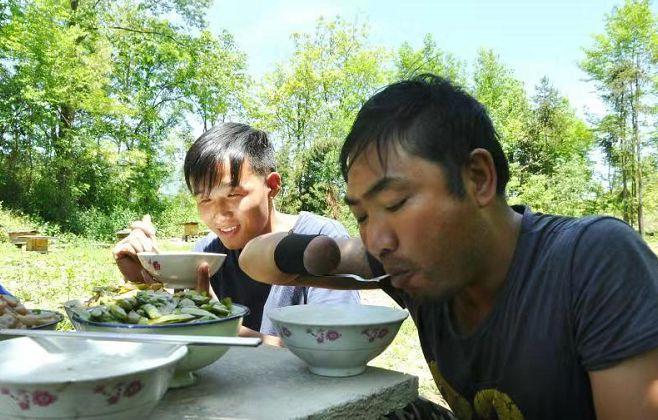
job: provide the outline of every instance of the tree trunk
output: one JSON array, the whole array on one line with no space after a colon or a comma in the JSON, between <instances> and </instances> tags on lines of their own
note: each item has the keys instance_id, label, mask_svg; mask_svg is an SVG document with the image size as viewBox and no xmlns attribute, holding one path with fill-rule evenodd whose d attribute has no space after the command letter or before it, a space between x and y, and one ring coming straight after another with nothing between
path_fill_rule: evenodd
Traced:
<instances>
[{"instance_id":1,"label":"tree trunk","mask_svg":"<svg viewBox=\"0 0 658 420\"><path fill-rule=\"evenodd\" d=\"M643 210L643 196L642 191L643 187L642 183L641 152L641 145L639 129L639 123L638 119L640 94L639 77L637 73L634 80L634 92L631 103L631 113L632 120L634 155L633 157L635 170L633 176L634 174L636 189L636 200L637 204L636 209L638 228L640 235L644 235Z\"/></svg>"}]
</instances>

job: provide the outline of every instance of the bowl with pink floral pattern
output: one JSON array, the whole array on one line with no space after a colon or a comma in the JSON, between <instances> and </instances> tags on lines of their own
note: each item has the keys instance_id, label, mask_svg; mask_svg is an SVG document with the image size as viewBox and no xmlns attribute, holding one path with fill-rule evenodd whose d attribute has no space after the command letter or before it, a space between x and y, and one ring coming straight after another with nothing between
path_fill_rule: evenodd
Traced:
<instances>
[{"instance_id":1,"label":"bowl with pink floral pattern","mask_svg":"<svg viewBox=\"0 0 658 420\"><path fill-rule=\"evenodd\" d=\"M385 350L395 337L402 323L409 316L407 311L389 307L353 304L309 304L276 308L266 314L273 323L285 345L291 352L306 362L311 372L324 376L340 377L358 375L364 371L368 362Z\"/></svg>"},{"instance_id":2,"label":"bowl with pink floral pattern","mask_svg":"<svg viewBox=\"0 0 658 420\"><path fill-rule=\"evenodd\" d=\"M0 419L35 418L64 419L75 419L145 418L159 402L168 388L177 364L187 353L187 347L180 345L90 340L69 337L37 338L20 337L0 342Z\"/></svg>"},{"instance_id":3,"label":"bowl with pink floral pattern","mask_svg":"<svg viewBox=\"0 0 658 420\"><path fill-rule=\"evenodd\" d=\"M196 288L197 276L197 271L201 264L206 263L209 268L209 276L214 275L224 263L227 254L202 252L178 252L172 251L159 253L151 252L141 252L137 254L139 260L144 269L157 280L163 283L165 287L173 289L192 289Z\"/></svg>"}]
</instances>

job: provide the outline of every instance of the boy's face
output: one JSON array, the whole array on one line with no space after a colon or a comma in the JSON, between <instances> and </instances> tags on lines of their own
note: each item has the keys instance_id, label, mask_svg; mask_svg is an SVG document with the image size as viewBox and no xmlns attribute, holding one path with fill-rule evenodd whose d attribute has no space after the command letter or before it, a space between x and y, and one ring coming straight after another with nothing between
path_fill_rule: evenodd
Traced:
<instances>
[{"instance_id":1,"label":"boy's face","mask_svg":"<svg viewBox=\"0 0 658 420\"><path fill-rule=\"evenodd\" d=\"M353 163L348 174L346 200L359 225L360 235L368 251L382 262L387 272L392 274L392 285L415 297L433 299L452 296L468 285L474 277L479 253L477 243L479 228L478 208L469 192L469 186L465 185L467 194L462 198L450 194L443 167L435 163L410 154L398 146L393 146L386 151L388 160L386 170L380 164L375 146L369 146Z\"/></svg>"},{"instance_id":2,"label":"boy's face","mask_svg":"<svg viewBox=\"0 0 658 420\"><path fill-rule=\"evenodd\" d=\"M196 201L201 220L216 234L224 246L230 249L242 249L248 241L260 235L271 231L271 200L280 188L280 175L274 171L267 176L255 174L249 161L246 159L241 169L240 182L235 188L230 185L230 171L226 170L229 166L225 161L220 182L216 184L207 196L200 194L195 196Z\"/></svg>"}]
</instances>

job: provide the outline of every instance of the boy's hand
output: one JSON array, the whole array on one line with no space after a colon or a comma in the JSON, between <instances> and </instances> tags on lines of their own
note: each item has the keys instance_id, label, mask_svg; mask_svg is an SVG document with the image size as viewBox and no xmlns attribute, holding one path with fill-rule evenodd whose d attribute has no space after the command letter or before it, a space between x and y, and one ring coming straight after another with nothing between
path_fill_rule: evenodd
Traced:
<instances>
[{"instance_id":1,"label":"boy's hand","mask_svg":"<svg viewBox=\"0 0 658 420\"><path fill-rule=\"evenodd\" d=\"M144 271L137 257L137 252L158 252L156 244L155 229L151 222L151 215L145 215L141 221L136 221L131 224L131 231L129 235L118 243L116 245L113 250L113 255L119 269L127 280L139 282L151 282L152 278Z\"/></svg>"},{"instance_id":2,"label":"boy's hand","mask_svg":"<svg viewBox=\"0 0 658 420\"><path fill-rule=\"evenodd\" d=\"M196 289L199 293L204 291L210 295L209 272L209 268L208 264L204 262L199 267L197 271L197 284Z\"/></svg>"}]
</instances>

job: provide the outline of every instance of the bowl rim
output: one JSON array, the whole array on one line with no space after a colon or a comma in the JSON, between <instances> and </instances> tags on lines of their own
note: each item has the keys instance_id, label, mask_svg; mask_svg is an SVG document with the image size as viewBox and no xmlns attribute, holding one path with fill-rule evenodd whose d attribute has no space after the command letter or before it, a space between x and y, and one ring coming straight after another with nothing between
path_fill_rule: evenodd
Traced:
<instances>
[{"instance_id":1,"label":"bowl rim","mask_svg":"<svg viewBox=\"0 0 658 420\"><path fill-rule=\"evenodd\" d=\"M95 378L79 380L69 380L42 382L25 382L3 381L1 382L3 386L57 386L63 384L63 383L80 384L88 382L94 382L110 380L131 375L142 374L164 368L179 363L189 352L188 346L184 344L168 344L162 343L163 346L172 346L172 351L166 358L167 360L158 366L155 366L147 368L140 368L130 373L116 374L112 374ZM18 337L6 341L27 338L25 339L30 339L30 337ZM152 344L156 343L148 343Z\"/></svg>"},{"instance_id":2,"label":"bowl rim","mask_svg":"<svg viewBox=\"0 0 658 420\"><path fill-rule=\"evenodd\" d=\"M247 316L250 312L249 308L243 305L233 303L232 306L241 309L242 313L233 314L220 319L188 323L175 323L160 325L121 324L117 323L100 322L83 320L75 311L67 311L67 313L73 323L73 321L92 326L116 328L141 329L160 329L175 328L183 326L200 326L226 322L238 318Z\"/></svg>"},{"instance_id":3,"label":"bowl rim","mask_svg":"<svg viewBox=\"0 0 658 420\"><path fill-rule=\"evenodd\" d=\"M44 324L34 327L29 328L31 329L41 329L49 327L56 325L62 321L63 321L64 317L64 315L60 312L52 310L46 309L35 308L33 309L29 309L30 312L37 310L41 312L42 313L44 312L53 314L57 316L58 318L57 320Z\"/></svg>"},{"instance_id":4,"label":"bowl rim","mask_svg":"<svg viewBox=\"0 0 658 420\"><path fill-rule=\"evenodd\" d=\"M145 257L158 256L194 256L196 257L201 256L205 257L206 256L226 257L228 255L225 253L205 252L188 251L164 251L160 252L137 252L138 259L141 256Z\"/></svg>"},{"instance_id":5,"label":"bowl rim","mask_svg":"<svg viewBox=\"0 0 658 420\"><path fill-rule=\"evenodd\" d=\"M309 327L313 326L324 327L358 327L389 324L391 323L402 322L408 318L409 314L408 310L379 305L368 305L349 303L343 303L341 304L316 304L296 305L274 308L268 311L266 315L271 321L283 324ZM319 307L354 307L383 308L391 311L392 319L382 322L371 322L365 321L357 323L339 322L329 320L309 322L302 319L293 321L279 319L281 313L287 310L295 310L290 308L304 307L306 308ZM312 310L310 309L300 309L303 310Z\"/></svg>"}]
</instances>

